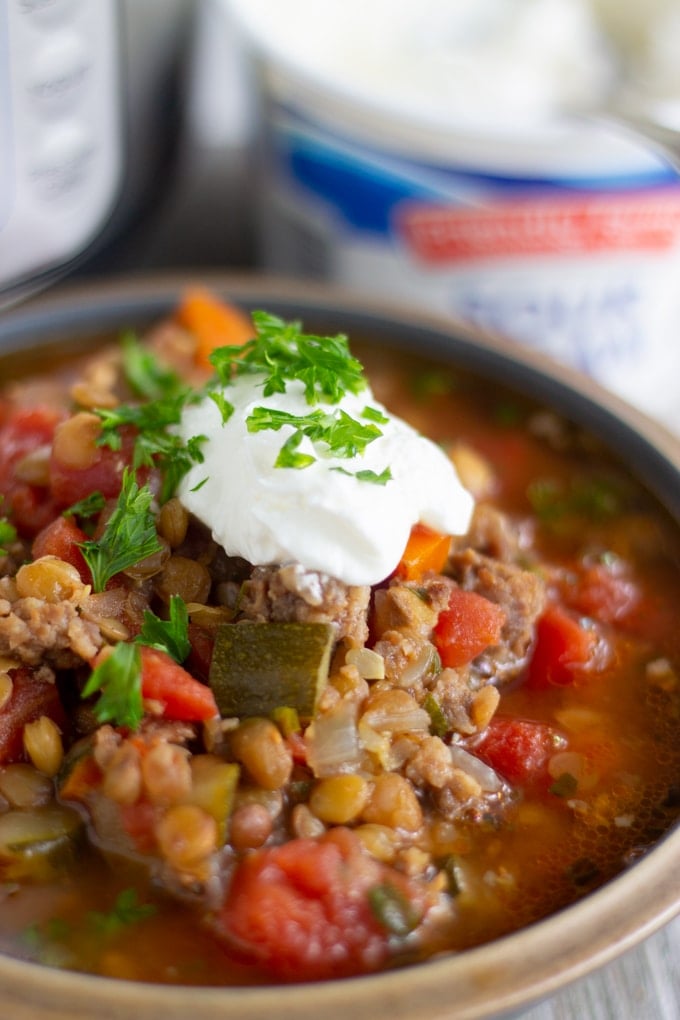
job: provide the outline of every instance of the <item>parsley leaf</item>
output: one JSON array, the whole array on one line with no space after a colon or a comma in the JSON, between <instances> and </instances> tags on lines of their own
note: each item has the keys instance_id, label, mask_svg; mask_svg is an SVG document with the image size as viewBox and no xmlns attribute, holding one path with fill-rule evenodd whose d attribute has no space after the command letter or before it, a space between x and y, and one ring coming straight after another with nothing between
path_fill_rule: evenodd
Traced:
<instances>
[{"instance_id":1,"label":"parsley leaf","mask_svg":"<svg viewBox=\"0 0 680 1020\"><path fill-rule=\"evenodd\" d=\"M77 516L83 518L87 518L95 516L103 510L106 503L105 497L99 490L95 490L81 500L73 504L67 509L62 512L62 516L67 517Z\"/></svg>"},{"instance_id":2,"label":"parsley leaf","mask_svg":"<svg viewBox=\"0 0 680 1020\"><path fill-rule=\"evenodd\" d=\"M373 470L365 469L354 472L350 472L339 466L335 466L330 469L338 472L357 479L357 480L379 485L386 485L388 481L392 480L391 468L387 467L379 474Z\"/></svg>"},{"instance_id":3,"label":"parsley leaf","mask_svg":"<svg viewBox=\"0 0 680 1020\"><path fill-rule=\"evenodd\" d=\"M125 426L132 426L137 430L132 466L135 470L141 466L158 467L163 475L161 502L165 502L172 495L181 479L194 463L203 462L201 447L206 438L202 436L191 437L186 443L179 435L168 430L169 426L179 425L184 405L190 400L197 399L184 390L171 396L164 397L142 405L122 404L112 409L98 408L94 411L101 418L102 430L96 441L97 445L119 450L122 444L120 429Z\"/></svg>"},{"instance_id":4,"label":"parsley leaf","mask_svg":"<svg viewBox=\"0 0 680 1020\"><path fill-rule=\"evenodd\" d=\"M165 652L181 664L187 657L191 649L188 633L188 614L186 605L180 596L172 595L169 604L169 617L167 621L159 618L151 610L145 610L143 626L138 637L137 642Z\"/></svg>"},{"instance_id":5,"label":"parsley leaf","mask_svg":"<svg viewBox=\"0 0 680 1020\"><path fill-rule=\"evenodd\" d=\"M141 344L135 333L131 331L124 334L121 339L123 362L123 372L130 387L136 395L150 401L175 397L185 392L186 388L177 374L160 363L153 353Z\"/></svg>"},{"instance_id":6,"label":"parsley leaf","mask_svg":"<svg viewBox=\"0 0 680 1020\"><path fill-rule=\"evenodd\" d=\"M17 531L13 524L12 525L4 515L0 519L0 556L6 553L6 547L15 541L17 537Z\"/></svg>"},{"instance_id":7,"label":"parsley leaf","mask_svg":"<svg viewBox=\"0 0 680 1020\"><path fill-rule=\"evenodd\" d=\"M140 433L154 436L158 433L163 434L168 425L175 425L180 422L182 410L186 401L186 394L181 394L171 397L158 399L144 404L121 404L112 409L96 408L95 413L101 418L102 430L96 441L98 446L108 446L115 450L120 449L122 444L119 429L124 426L134 426Z\"/></svg>"},{"instance_id":8,"label":"parsley leaf","mask_svg":"<svg viewBox=\"0 0 680 1020\"><path fill-rule=\"evenodd\" d=\"M330 454L342 458L350 458L364 452L369 443L383 434L374 423L363 424L350 416L343 409L336 409L330 414L318 408L306 415L296 415L277 409L257 406L245 421L249 432L256 432L268 429L278 431L285 425L291 426L296 430L284 446L294 450L305 436L315 443L325 443ZM276 466L307 466L281 463L277 459ZM315 459L309 455L303 455L309 464Z\"/></svg>"},{"instance_id":9,"label":"parsley leaf","mask_svg":"<svg viewBox=\"0 0 680 1020\"><path fill-rule=\"evenodd\" d=\"M584 519L597 523L604 523L621 513L626 500L625 492L618 481L605 477L583 477L571 479L568 485L561 481L553 478L540 478L532 482L527 489L527 495L532 508L546 526L557 526L569 519Z\"/></svg>"},{"instance_id":10,"label":"parsley leaf","mask_svg":"<svg viewBox=\"0 0 680 1020\"><path fill-rule=\"evenodd\" d=\"M109 656L99 663L92 672L82 692L82 697L87 698L101 690L101 696L92 710L100 723L109 722L134 729L140 724L143 714L143 705L141 685L141 657L139 647L135 643L117 642Z\"/></svg>"},{"instance_id":11,"label":"parsley leaf","mask_svg":"<svg viewBox=\"0 0 680 1020\"><path fill-rule=\"evenodd\" d=\"M156 914L157 908L151 904L143 904L139 902L136 890L132 887L123 890L119 893L111 910L107 912L93 911L88 912L88 922L100 933L107 936L118 934L122 929L139 922Z\"/></svg>"},{"instance_id":12,"label":"parsley leaf","mask_svg":"<svg viewBox=\"0 0 680 1020\"><path fill-rule=\"evenodd\" d=\"M111 577L161 549L153 515L150 510L153 496L147 484L140 488L133 474L126 469L123 474L122 487L115 507L99 540L87 540L81 543L80 547L92 574L94 592L102 592Z\"/></svg>"},{"instance_id":13,"label":"parsley leaf","mask_svg":"<svg viewBox=\"0 0 680 1020\"><path fill-rule=\"evenodd\" d=\"M219 348L211 353L210 359L222 384L226 386L232 382L235 376L255 373L264 374L263 392L265 396L285 392L288 381L299 380L304 384L306 402L311 405L321 401L337 404L347 392L358 393L367 386L361 363L350 354L347 336L323 337L302 333L299 322L288 322L261 310L251 314L257 335L242 345Z\"/></svg>"},{"instance_id":14,"label":"parsley leaf","mask_svg":"<svg viewBox=\"0 0 680 1020\"><path fill-rule=\"evenodd\" d=\"M226 398L223 393L218 390L213 390L208 393L209 397L214 401L220 412L223 426L225 425L229 420L234 412L234 407Z\"/></svg>"}]
</instances>

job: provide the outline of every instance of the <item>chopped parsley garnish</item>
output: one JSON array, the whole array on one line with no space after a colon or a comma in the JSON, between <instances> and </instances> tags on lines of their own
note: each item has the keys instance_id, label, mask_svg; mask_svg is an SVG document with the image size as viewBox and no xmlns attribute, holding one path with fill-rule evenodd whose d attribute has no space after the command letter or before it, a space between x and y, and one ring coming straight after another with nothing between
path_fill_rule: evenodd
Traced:
<instances>
[{"instance_id":1,"label":"chopped parsley garnish","mask_svg":"<svg viewBox=\"0 0 680 1020\"><path fill-rule=\"evenodd\" d=\"M317 409L306 415L296 415L280 410L260 406L255 408L245 422L249 432L256 432L268 429L277 431L287 424L295 430L283 444L275 462L275 467L289 467L301 469L315 462L317 458L313 454L299 452L298 448L305 437L315 444L323 444L327 455L350 459L364 452L367 445L383 434L374 421L363 423L353 418L340 408L330 413ZM380 474L370 470L361 470L357 472L347 472L362 481L384 484L392 478L388 467Z\"/></svg>"},{"instance_id":2,"label":"chopped parsley garnish","mask_svg":"<svg viewBox=\"0 0 680 1020\"><path fill-rule=\"evenodd\" d=\"M423 706L429 715L431 720L430 728L432 733L436 736L443 737L448 733L451 727L439 702L430 692L423 701Z\"/></svg>"},{"instance_id":3,"label":"chopped parsley garnish","mask_svg":"<svg viewBox=\"0 0 680 1020\"><path fill-rule=\"evenodd\" d=\"M94 592L101 592L113 576L160 550L161 546L156 529L154 517L150 509L153 497L148 485L140 487L133 473L126 469L123 475L121 490L115 507L99 540L85 540L80 547L92 575Z\"/></svg>"},{"instance_id":4,"label":"chopped parsley garnish","mask_svg":"<svg viewBox=\"0 0 680 1020\"><path fill-rule=\"evenodd\" d=\"M350 354L347 336L323 337L302 333L300 323L288 322L263 311L256 311L251 314L257 335L243 345L218 348L211 354L210 359L222 384L229 385L237 375L264 374L263 394L284 393L290 380L300 380L304 385L306 402L311 405L319 402L338 403L347 392L357 394L367 387L361 363Z\"/></svg>"},{"instance_id":5,"label":"chopped parsley garnish","mask_svg":"<svg viewBox=\"0 0 680 1020\"><path fill-rule=\"evenodd\" d=\"M143 626L136 642L165 652L180 664L187 658L191 649L188 633L188 614L186 605L180 596L174 595L170 597L169 608L169 620L164 620L158 617L150 610L145 610Z\"/></svg>"},{"instance_id":6,"label":"chopped parsley garnish","mask_svg":"<svg viewBox=\"0 0 680 1020\"><path fill-rule=\"evenodd\" d=\"M110 911L89 910L80 922L70 921L60 917L50 918L42 922L34 922L22 932L23 941L31 950L40 952L41 962L59 967L73 968L72 951L83 940L115 938L130 927L156 915L157 907L152 904L140 903L136 889L130 888L120 891Z\"/></svg>"},{"instance_id":7,"label":"chopped parsley garnish","mask_svg":"<svg viewBox=\"0 0 680 1020\"><path fill-rule=\"evenodd\" d=\"M185 603L179 596L171 596L169 608L169 620L162 620L149 610L145 610L142 630L134 642L120 641L113 646L110 654L95 667L82 692L82 698L88 698L100 690L101 696L94 706L93 712L100 723L108 722L135 730L143 717L142 672L142 661L139 645L145 645L164 652L180 663L185 660L191 649L188 634L188 616Z\"/></svg>"},{"instance_id":8,"label":"chopped parsley garnish","mask_svg":"<svg viewBox=\"0 0 680 1020\"><path fill-rule=\"evenodd\" d=\"M394 886L388 883L384 883L373 887L368 890L369 905L375 917L382 926L393 935L404 937L416 928L420 919L412 903Z\"/></svg>"},{"instance_id":9,"label":"chopped parsley garnish","mask_svg":"<svg viewBox=\"0 0 680 1020\"><path fill-rule=\"evenodd\" d=\"M7 551L6 547L14 542L17 537L17 533L16 529L5 516L0 516L0 555L4 555Z\"/></svg>"},{"instance_id":10,"label":"chopped parsley garnish","mask_svg":"<svg viewBox=\"0 0 680 1020\"><path fill-rule=\"evenodd\" d=\"M549 526L558 524L568 518L583 518L595 522L606 522L619 514L622 509L625 495L621 487L609 479L601 477L574 478L568 486L558 480L550 478L538 479L528 487L527 494L532 507L543 523Z\"/></svg>"},{"instance_id":11,"label":"chopped parsley garnish","mask_svg":"<svg viewBox=\"0 0 680 1020\"><path fill-rule=\"evenodd\" d=\"M300 323L288 322L262 311L252 314L257 336L242 345L219 348L209 356L221 385L228 387L239 375L261 375L263 396L286 392L288 384L293 381L303 383L306 403L312 406L318 403L338 404L347 393L358 394L368 386L361 363L351 355L346 336L324 337L301 333ZM340 408L328 413L318 408L305 415L297 415L274 408L259 405L246 420L248 431L280 430L285 424L295 429L283 444L275 461L275 467L303 469L318 460L314 454L300 451L299 447L306 436L312 443L325 445L324 455L350 459L364 452L366 445L383 434L379 427L390 420L377 408L366 405L359 421ZM369 470L350 473L359 480L383 485L392 478L387 468L382 474ZM208 393L219 408L224 424L228 421L235 409L223 395L213 390Z\"/></svg>"},{"instance_id":12,"label":"chopped parsley garnish","mask_svg":"<svg viewBox=\"0 0 680 1020\"><path fill-rule=\"evenodd\" d=\"M151 351L144 347L133 332L127 332L122 337L121 342L123 361L123 373L132 391L139 397L152 401L176 397L186 392L186 387L175 372L161 364Z\"/></svg>"},{"instance_id":13,"label":"chopped parsley garnish","mask_svg":"<svg viewBox=\"0 0 680 1020\"><path fill-rule=\"evenodd\" d=\"M160 468L163 476L161 501L165 502L174 492L180 480L194 464L204 461L201 447L205 440L204 436L194 436L186 442L178 435L168 430L169 426L180 424L182 411L189 397L187 392L140 405L120 405L113 409L95 409L102 422L102 430L96 444L119 450L122 444L120 428L124 426L132 426L137 430L132 463L133 470L143 466Z\"/></svg>"},{"instance_id":14,"label":"chopped parsley garnish","mask_svg":"<svg viewBox=\"0 0 680 1020\"><path fill-rule=\"evenodd\" d=\"M214 401L220 412L223 426L228 422L234 412L234 407L219 390L213 390L208 393L209 397Z\"/></svg>"},{"instance_id":15,"label":"chopped parsley garnish","mask_svg":"<svg viewBox=\"0 0 680 1020\"><path fill-rule=\"evenodd\" d=\"M173 494L180 480L194 464L203 460L201 449L204 437L196 436L186 442L170 428L180 423L185 404L199 400L201 395L188 388L176 373L160 364L153 354L142 345L131 332L122 337L123 371L131 389L144 403L123 403L112 409L98 407L93 410L101 418L102 428L96 444L118 450L122 447L121 429L127 426L136 429L132 466L134 470L142 466L157 467L163 476L160 498L163 503Z\"/></svg>"},{"instance_id":16,"label":"chopped parsley garnish","mask_svg":"<svg viewBox=\"0 0 680 1020\"><path fill-rule=\"evenodd\" d=\"M137 891L133 888L123 889L119 894L111 910L106 912L90 911L87 916L88 922L100 933L107 936L111 936L134 924L153 916L157 913L157 908L151 904L144 904L139 902Z\"/></svg>"},{"instance_id":17,"label":"chopped parsley garnish","mask_svg":"<svg viewBox=\"0 0 680 1020\"><path fill-rule=\"evenodd\" d=\"M456 378L451 374L440 369L432 369L418 372L410 377L411 388L412 392L417 399L425 401L438 396L445 396L455 391L458 385Z\"/></svg>"},{"instance_id":18,"label":"chopped parsley garnish","mask_svg":"<svg viewBox=\"0 0 680 1020\"><path fill-rule=\"evenodd\" d=\"M143 703L141 685L141 657L138 645L121 641L114 645L112 652L94 668L82 692L82 697L86 699L100 690L101 694L93 709L95 716L100 723L109 722L135 730L141 721L143 714Z\"/></svg>"},{"instance_id":19,"label":"chopped parsley garnish","mask_svg":"<svg viewBox=\"0 0 680 1020\"><path fill-rule=\"evenodd\" d=\"M95 516L101 512L106 504L106 500L104 496L100 491L96 490L91 493L62 512L62 516L67 517L78 517L86 519Z\"/></svg>"},{"instance_id":20,"label":"chopped parsley garnish","mask_svg":"<svg viewBox=\"0 0 680 1020\"><path fill-rule=\"evenodd\" d=\"M330 469L362 481L369 482L373 484L381 485L385 485L388 481L392 480L392 475L389 466L380 473L367 469L360 470L355 472L351 472L339 466L335 466Z\"/></svg>"}]
</instances>

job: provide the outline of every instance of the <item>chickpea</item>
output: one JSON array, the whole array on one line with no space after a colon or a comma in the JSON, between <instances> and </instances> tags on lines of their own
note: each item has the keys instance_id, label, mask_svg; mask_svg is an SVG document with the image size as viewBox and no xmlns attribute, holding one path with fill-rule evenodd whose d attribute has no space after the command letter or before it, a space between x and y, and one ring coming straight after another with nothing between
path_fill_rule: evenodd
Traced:
<instances>
[{"instance_id":1,"label":"chickpea","mask_svg":"<svg viewBox=\"0 0 680 1020\"><path fill-rule=\"evenodd\" d=\"M363 821L413 832L421 828L423 821L422 809L410 782L398 773L383 773L375 778L371 796L362 814Z\"/></svg>"},{"instance_id":2,"label":"chickpea","mask_svg":"<svg viewBox=\"0 0 680 1020\"><path fill-rule=\"evenodd\" d=\"M230 737L230 744L233 755L245 768L255 783L267 790L277 790L288 782L292 769L292 756L278 728L270 719L256 717L244 720Z\"/></svg>"},{"instance_id":3,"label":"chickpea","mask_svg":"<svg viewBox=\"0 0 680 1020\"><path fill-rule=\"evenodd\" d=\"M176 803L189 795L192 785L192 775L188 752L178 745L162 742L151 748L141 761L141 769L143 785L150 800L158 804L167 804Z\"/></svg>"},{"instance_id":4,"label":"chickpea","mask_svg":"<svg viewBox=\"0 0 680 1020\"><path fill-rule=\"evenodd\" d=\"M17 591L20 598L33 597L52 604L70 600L85 594L85 587L76 568L67 562L53 555L47 555L21 566L16 576Z\"/></svg>"},{"instance_id":5,"label":"chickpea","mask_svg":"<svg viewBox=\"0 0 680 1020\"><path fill-rule=\"evenodd\" d=\"M55 431L53 443L53 454L57 461L66 468L81 470L87 469L101 459L101 450L96 444L96 440L100 434L102 426L100 418L96 415L88 412L80 412L58 425Z\"/></svg>"},{"instance_id":6,"label":"chickpea","mask_svg":"<svg viewBox=\"0 0 680 1020\"><path fill-rule=\"evenodd\" d=\"M359 816L369 800L371 788L367 780L357 774L347 774L328 777L320 780L313 789L309 801L310 810L322 821L329 824L347 824Z\"/></svg>"},{"instance_id":7,"label":"chickpea","mask_svg":"<svg viewBox=\"0 0 680 1020\"><path fill-rule=\"evenodd\" d=\"M189 803L170 807L156 825L156 836L162 855L169 864L179 870L191 870L202 863L216 850L218 833L216 820L202 809Z\"/></svg>"}]
</instances>

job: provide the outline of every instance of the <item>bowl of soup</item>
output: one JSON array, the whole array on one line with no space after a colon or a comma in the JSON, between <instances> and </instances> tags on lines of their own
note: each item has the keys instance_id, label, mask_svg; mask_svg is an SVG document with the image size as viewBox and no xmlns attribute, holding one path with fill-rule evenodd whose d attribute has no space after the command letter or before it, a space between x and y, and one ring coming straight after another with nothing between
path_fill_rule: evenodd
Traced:
<instances>
[{"instance_id":1,"label":"bowl of soup","mask_svg":"<svg viewBox=\"0 0 680 1020\"><path fill-rule=\"evenodd\" d=\"M17 1017L309 1017L488 1018L521 1009L601 965L663 925L680 910L674 867L680 845L680 452L677 439L599 387L530 351L447 320L292 281L205 274L141 278L65 287L4 315L0 325L0 982L6 1007Z\"/></svg>"}]
</instances>

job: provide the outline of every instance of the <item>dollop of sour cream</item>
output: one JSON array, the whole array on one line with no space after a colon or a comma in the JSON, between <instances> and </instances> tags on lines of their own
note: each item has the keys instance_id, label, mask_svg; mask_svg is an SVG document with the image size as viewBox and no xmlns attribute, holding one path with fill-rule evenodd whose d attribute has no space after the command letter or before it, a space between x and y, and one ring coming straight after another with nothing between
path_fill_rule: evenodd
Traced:
<instances>
[{"instance_id":1,"label":"dollop of sour cream","mask_svg":"<svg viewBox=\"0 0 680 1020\"><path fill-rule=\"evenodd\" d=\"M234 410L225 423L215 401L208 397L184 410L179 430L185 441L199 434L206 437L202 447L204 462L193 465L176 492L182 504L211 530L214 539L229 554L259 565L297 563L354 585L377 584L395 569L404 551L412 525L419 521L444 534L463 534L468 528L473 508L473 497L462 485L445 451L375 401L369 387L356 394L347 393L339 404L314 404L330 414L338 408L360 421L366 406L379 410L389 421L379 426L382 434L368 444L364 452L350 459L329 454L328 447L304 437L297 451L317 458L303 469L274 466L281 447L294 430L289 424L278 430L248 431L246 421L256 407L266 406L300 416L314 410L306 403L302 383L291 380L285 393L262 397L262 377L244 374L222 391ZM383 485L361 480L345 472L370 471L380 474L389 467L392 478Z\"/></svg>"}]
</instances>

